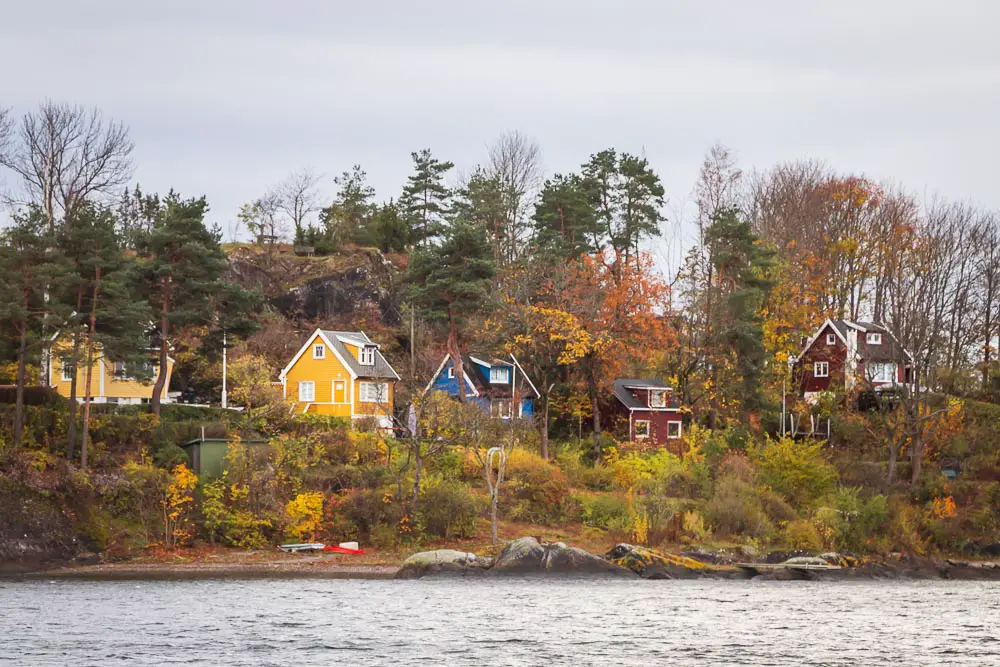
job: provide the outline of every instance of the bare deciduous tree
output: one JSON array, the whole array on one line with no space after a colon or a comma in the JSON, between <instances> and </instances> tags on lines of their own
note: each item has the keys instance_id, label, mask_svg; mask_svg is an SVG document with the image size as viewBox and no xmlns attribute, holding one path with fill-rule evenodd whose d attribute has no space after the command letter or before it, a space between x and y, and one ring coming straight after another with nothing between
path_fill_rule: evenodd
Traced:
<instances>
[{"instance_id":1,"label":"bare deciduous tree","mask_svg":"<svg viewBox=\"0 0 1000 667\"><path fill-rule=\"evenodd\" d=\"M500 189L504 219L501 262L508 265L519 256L537 194L540 190L543 180L540 148L536 142L518 131L503 133L488 149L488 158L484 170L486 176L496 181Z\"/></svg>"},{"instance_id":2,"label":"bare deciduous tree","mask_svg":"<svg viewBox=\"0 0 1000 667\"><path fill-rule=\"evenodd\" d=\"M321 178L307 167L293 173L284 181L277 186L273 192L273 197L277 210L291 221L294 231L294 243L302 242L308 216L319 210L319 198L316 186Z\"/></svg>"},{"instance_id":3,"label":"bare deciduous tree","mask_svg":"<svg viewBox=\"0 0 1000 667\"><path fill-rule=\"evenodd\" d=\"M32 203L41 206L47 217L50 231L54 229L57 217L67 215L82 202L96 195L112 195L130 179L133 172L132 153L135 146L124 123L105 119L99 109L86 109L81 106L45 101L35 111L24 115L17 129L16 137L5 151L0 151L0 165L12 171L21 182L21 195L13 198L13 203Z\"/></svg>"}]
</instances>

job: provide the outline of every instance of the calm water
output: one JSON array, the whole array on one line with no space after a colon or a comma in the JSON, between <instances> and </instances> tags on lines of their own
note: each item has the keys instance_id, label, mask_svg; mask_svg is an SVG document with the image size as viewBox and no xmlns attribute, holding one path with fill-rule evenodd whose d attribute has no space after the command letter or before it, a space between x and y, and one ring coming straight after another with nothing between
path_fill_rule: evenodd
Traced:
<instances>
[{"instance_id":1,"label":"calm water","mask_svg":"<svg viewBox=\"0 0 1000 667\"><path fill-rule=\"evenodd\" d=\"M846 583L567 580L461 580L381 581L341 580L233 580L228 581L72 582L0 582L0 664L48 665L171 664L202 665L590 665L670 664L675 665L1000 665L1000 585L976 582L854 582Z\"/></svg>"}]
</instances>

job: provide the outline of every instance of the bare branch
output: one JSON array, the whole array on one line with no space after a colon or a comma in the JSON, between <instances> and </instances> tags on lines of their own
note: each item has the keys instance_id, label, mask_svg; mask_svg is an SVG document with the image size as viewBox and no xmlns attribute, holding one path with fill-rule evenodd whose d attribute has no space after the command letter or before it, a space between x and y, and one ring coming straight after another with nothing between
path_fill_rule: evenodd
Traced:
<instances>
[{"instance_id":1,"label":"bare branch","mask_svg":"<svg viewBox=\"0 0 1000 667\"><path fill-rule=\"evenodd\" d=\"M126 126L120 122L105 120L100 110L46 101L35 112L24 115L18 129L16 142L11 142L9 150L0 151L0 165L12 171L21 180L24 202L40 205L46 213L50 227L54 227L57 216L69 214L82 202L96 195L110 196L127 183L133 172L132 154L134 146Z\"/></svg>"}]
</instances>

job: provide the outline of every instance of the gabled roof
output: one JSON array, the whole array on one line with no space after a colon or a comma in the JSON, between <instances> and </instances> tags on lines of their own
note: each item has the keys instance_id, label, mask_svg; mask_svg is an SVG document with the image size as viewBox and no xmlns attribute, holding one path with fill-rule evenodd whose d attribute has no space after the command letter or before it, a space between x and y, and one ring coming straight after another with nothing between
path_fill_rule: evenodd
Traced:
<instances>
[{"instance_id":1,"label":"gabled roof","mask_svg":"<svg viewBox=\"0 0 1000 667\"><path fill-rule=\"evenodd\" d=\"M860 338L858 348L858 358L873 362L884 362L897 361L901 359L912 359L911 355L901 346L895 336L883 325L870 322L857 322L839 319L827 319L807 341L798 356L799 360L813 346L825 328L829 325L846 346L849 331L855 331L861 334L874 333L882 333L883 341L881 345L868 345L864 343L864 338Z\"/></svg>"},{"instance_id":2,"label":"gabled roof","mask_svg":"<svg viewBox=\"0 0 1000 667\"><path fill-rule=\"evenodd\" d=\"M613 386L613 392L616 398L626 407L630 409L637 409L646 410L650 409L648 405L636 399L629 389L659 389L672 391L672 387L661 381L657 380L650 380L623 378L614 381Z\"/></svg>"},{"instance_id":3,"label":"gabled roof","mask_svg":"<svg viewBox=\"0 0 1000 667\"><path fill-rule=\"evenodd\" d=\"M363 332L338 331L324 330L323 332L333 347L338 348L347 363L357 377L385 378L399 380L399 376L383 356L378 346ZM371 366L363 366L358 361L346 348L345 341L357 347L366 346L372 346L376 347L375 356L375 364Z\"/></svg>"},{"instance_id":4,"label":"gabled roof","mask_svg":"<svg viewBox=\"0 0 1000 667\"><path fill-rule=\"evenodd\" d=\"M356 378L401 379L385 359L375 343L370 340L364 332L348 332L316 329L308 338L291 360L281 372L279 377L284 378L288 372L298 361L313 342L315 338L320 337L334 353L352 376ZM375 355L375 364L371 366L361 365L351 352L346 347L344 340L355 346L371 345L376 348Z\"/></svg>"},{"instance_id":5,"label":"gabled roof","mask_svg":"<svg viewBox=\"0 0 1000 667\"><path fill-rule=\"evenodd\" d=\"M536 399L540 396L539 392L516 359L512 354L509 360L485 354L474 353L463 355L463 369L467 382L471 385L475 395L489 396L503 398L512 397L512 388L510 383L491 383L488 376L483 370L483 365L488 367L501 366L515 372L514 381L517 385L520 393L524 392L524 380L530 386L528 393L533 394ZM434 382L448 363L450 356L446 354L436 372L431 378L425 391L430 389Z\"/></svg>"}]
</instances>

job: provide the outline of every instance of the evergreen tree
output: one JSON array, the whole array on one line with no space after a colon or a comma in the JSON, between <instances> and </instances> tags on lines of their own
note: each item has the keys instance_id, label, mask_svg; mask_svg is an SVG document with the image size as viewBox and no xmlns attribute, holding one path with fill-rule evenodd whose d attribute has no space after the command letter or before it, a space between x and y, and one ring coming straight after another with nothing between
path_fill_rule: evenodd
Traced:
<instances>
[{"instance_id":1,"label":"evergreen tree","mask_svg":"<svg viewBox=\"0 0 1000 667\"><path fill-rule=\"evenodd\" d=\"M457 377L463 377L461 334L470 316L483 311L490 294L495 268L484 231L467 220L458 218L445 230L441 244L420 248L412 254L406 277L412 303L419 308L428 320L448 326L447 350L453 361ZM460 399L465 400L465 384L460 382Z\"/></svg>"},{"instance_id":2,"label":"evergreen tree","mask_svg":"<svg viewBox=\"0 0 1000 667\"><path fill-rule=\"evenodd\" d=\"M153 230L145 247L142 270L144 291L157 326L158 360L159 367L151 401L152 411L158 415L160 410L160 399L166 380L168 348L171 331L184 326L209 323L214 319L212 296L219 293L227 263L220 244L221 232L217 229L209 230L203 222L207 206L205 198L182 200L176 194L167 198L165 209Z\"/></svg>"},{"instance_id":3,"label":"evergreen tree","mask_svg":"<svg viewBox=\"0 0 1000 667\"><path fill-rule=\"evenodd\" d=\"M557 261L576 258L581 255L598 251L600 247L600 233L594 208L589 198L582 178L578 174L557 175L544 183L534 214L534 242L536 251L542 259Z\"/></svg>"},{"instance_id":4,"label":"evergreen tree","mask_svg":"<svg viewBox=\"0 0 1000 667\"><path fill-rule=\"evenodd\" d=\"M374 188L368 185L366 172L359 165L355 165L351 171L347 171L333 180L339 187L336 198L330 206L321 209L320 220L325 229L327 241L337 248L347 241L356 241L363 236L374 210L374 206L371 201L375 194Z\"/></svg>"},{"instance_id":5,"label":"evergreen tree","mask_svg":"<svg viewBox=\"0 0 1000 667\"><path fill-rule=\"evenodd\" d=\"M399 203L400 210L409 227L409 245L427 245L442 229L444 217L449 211L450 190L443 184L444 177L455 165L451 162L442 162L433 157L429 148L411 154L414 165L414 172L408 179Z\"/></svg>"},{"instance_id":6,"label":"evergreen tree","mask_svg":"<svg viewBox=\"0 0 1000 667\"><path fill-rule=\"evenodd\" d=\"M456 193L452 213L454 219L464 221L486 234L490 244L495 267L504 266L506 258L510 257L507 244L509 237L507 230L507 210L502 185L498 179L487 175L485 171L477 169L465 186Z\"/></svg>"},{"instance_id":7,"label":"evergreen tree","mask_svg":"<svg viewBox=\"0 0 1000 667\"><path fill-rule=\"evenodd\" d=\"M59 300L49 298L50 292L60 292L68 275L67 263L56 245L49 219L41 209L33 208L27 214L15 216L13 225L5 230L0 247L0 320L11 332L16 344L17 371L15 381L16 388L15 411L13 429L14 447L19 448L23 441L25 408L24 396L29 358L47 345L49 337L46 333L68 316ZM48 355L42 354L42 364ZM40 376L44 377L48 374L41 371Z\"/></svg>"},{"instance_id":8,"label":"evergreen tree","mask_svg":"<svg viewBox=\"0 0 1000 667\"><path fill-rule=\"evenodd\" d=\"M391 201L382 205L372 217L369 227L370 244L377 246L382 252L401 252L406 249L409 232L408 225L401 215L398 206Z\"/></svg>"},{"instance_id":9,"label":"evergreen tree","mask_svg":"<svg viewBox=\"0 0 1000 667\"><path fill-rule=\"evenodd\" d=\"M664 219L660 212L664 202L665 191L657 174L650 168L647 160L624 153L620 155L612 148L593 155L588 163L583 166L583 186L596 213L597 219L604 240L614 252L615 265L627 265L638 252L640 242L647 238L661 235L660 224ZM620 275L621 271L615 270L616 275Z\"/></svg>"},{"instance_id":10,"label":"evergreen tree","mask_svg":"<svg viewBox=\"0 0 1000 667\"><path fill-rule=\"evenodd\" d=\"M65 309L71 312L61 328L63 340L71 340L71 353L63 357L63 362L79 368L81 362L86 362L85 377L90 378L95 346L99 346L104 358L142 370L149 355L148 325L150 317L148 307L134 295L136 264L133 256L125 254L123 246L129 237L119 234L116 217L110 212L86 203L73 211L61 227L58 243L71 268L61 294L53 295L62 300ZM70 391L67 454L73 460L76 444L77 374L73 372ZM85 380L84 448L81 461L86 465L86 446L91 388Z\"/></svg>"},{"instance_id":11,"label":"evergreen tree","mask_svg":"<svg viewBox=\"0 0 1000 667\"><path fill-rule=\"evenodd\" d=\"M740 397L747 411L759 410L761 402L760 382L767 356L763 342L761 308L774 283L768 275L774 264L775 251L761 243L752 230L750 222L742 219L734 209L722 209L714 215L705 233L716 276L713 288L720 294L717 302L723 306L721 312L709 315L718 321L713 328L715 345L726 349L734 360L736 372L740 379Z\"/></svg>"}]
</instances>

